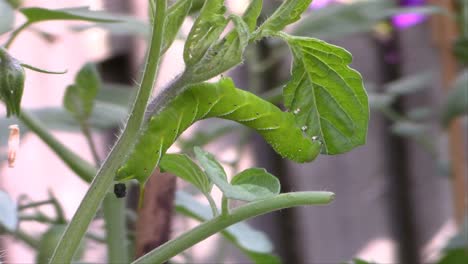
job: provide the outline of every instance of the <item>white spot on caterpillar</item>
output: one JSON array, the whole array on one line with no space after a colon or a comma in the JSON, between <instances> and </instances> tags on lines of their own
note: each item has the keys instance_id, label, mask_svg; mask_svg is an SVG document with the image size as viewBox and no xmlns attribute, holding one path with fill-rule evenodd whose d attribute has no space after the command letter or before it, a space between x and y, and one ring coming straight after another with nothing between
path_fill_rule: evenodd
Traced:
<instances>
[{"instance_id":1,"label":"white spot on caterpillar","mask_svg":"<svg viewBox=\"0 0 468 264\"><path fill-rule=\"evenodd\" d=\"M218 115L218 117L221 117L232 114L233 113L243 107L248 106L248 104L243 104L239 106L236 104L233 105L235 108L225 113Z\"/></svg>"},{"instance_id":2,"label":"white spot on caterpillar","mask_svg":"<svg viewBox=\"0 0 468 264\"><path fill-rule=\"evenodd\" d=\"M306 126L302 126L301 129L302 131L306 131L308 127Z\"/></svg>"},{"instance_id":3,"label":"white spot on caterpillar","mask_svg":"<svg viewBox=\"0 0 468 264\"><path fill-rule=\"evenodd\" d=\"M261 131L274 130L279 128L279 126L275 126L271 127L259 128L256 128L256 130Z\"/></svg>"},{"instance_id":4,"label":"white spot on caterpillar","mask_svg":"<svg viewBox=\"0 0 468 264\"><path fill-rule=\"evenodd\" d=\"M313 136L312 139L312 141L316 142L316 140L319 144L320 145L324 144L322 143L324 142L320 141L318 136Z\"/></svg>"},{"instance_id":5,"label":"white spot on caterpillar","mask_svg":"<svg viewBox=\"0 0 468 264\"><path fill-rule=\"evenodd\" d=\"M254 117L253 117L245 119L240 119L236 121L240 122L247 122L256 120L259 118L256 116Z\"/></svg>"},{"instance_id":6,"label":"white spot on caterpillar","mask_svg":"<svg viewBox=\"0 0 468 264\"><path fill-rule=\"evenodd\" d=\"M292 112L297 115L298 114L299 114L301 110L298 108Z\"/></svg>"},{"instance_id":7,"label":"white spot on caterpillar","mask_svg":"<svg viewBox=\"0 0 468 264\"><path fill-rule=\"evenodd\" d=\"M20 131L19 126L15 124L16 125L11 125L9 126L10 132L8 142L8 163L10 168L14 168L16 159L18 148L19 150L20 136Z\"/></svg>"}]
</instances>

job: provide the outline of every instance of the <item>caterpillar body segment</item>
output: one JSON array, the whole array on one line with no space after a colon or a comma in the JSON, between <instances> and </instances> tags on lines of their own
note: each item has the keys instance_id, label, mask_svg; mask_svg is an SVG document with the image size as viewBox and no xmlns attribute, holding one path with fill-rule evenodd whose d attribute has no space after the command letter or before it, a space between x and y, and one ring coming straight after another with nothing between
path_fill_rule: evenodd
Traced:
<instances>
[{"instance_id":1,"label":"caterpillar body segment","mask_svg":"<svg viewBox=\"0 0 468 264\"><path fill-rule=\"evenodd\" d=\"M183 132L194 123L199 120L216 117L235 121L256 130L274 149L277 153L286 158L301 163L314 160L320 152L321 143L317 140L304 136L302 130L296 125L293 113L281 111L278 107L246 91L236 88L231 79L223 79L217 83L205 83L192 86L173 100L167 107L151 118L126 162L117 172L116 180L121 181L129 179L135 179L144 184L166 151Z\"/></svg>"}]
</instances>

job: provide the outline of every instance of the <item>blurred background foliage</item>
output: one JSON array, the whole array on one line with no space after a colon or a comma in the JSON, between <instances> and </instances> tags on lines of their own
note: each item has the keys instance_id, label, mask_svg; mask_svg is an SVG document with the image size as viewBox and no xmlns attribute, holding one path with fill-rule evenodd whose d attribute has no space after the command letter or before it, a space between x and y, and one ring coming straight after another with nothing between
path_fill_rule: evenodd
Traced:
<instances>
[{"instance_id":1,"label":"blurred background foliage","mask_svg":"<svg viewBox=\"0 0 468 264\"><path fill-rule=\"evenodd\" d=\"M382 1L376 0L354 1L323 1L315 0L307 13L299 22L288 28L292 34L317 38L336 43L352 50L357 68L362 72L369 97L372 116L376 136L368 141L382 147L381 160L360 160L356 158L342 162L377 163L383 160L386 179L378 178L392 196L384 201L387 212L389 234L395 246L391 259L399 263L425 263L429 261L422 251L421 230L434 237L442 225L431 226L414 215L422 208L431 208L431 201L413 195L420 179L412 174L422 173L417 167L431 166L437 172L422 177L447 176L445 180L454 182L452 204L446 203L439 206L454 208L453 215L439 215L435 209L432 213L434 218L455 221L457 233L431 254L431 262L456 264L468 262L468 240L466 200L466 160L468 97L467 55L468 51L468 1ZM75 20L89 22L69 27L76 34L97 28L109 33L111 39L126 42L127 48L107 60L85 65L77 75L75 83L64 89L64 107L50 107L27 110L30 114L49 130L81 132L89 135L91 131L103 134L118 127L125 118L134 95L132 87L135 71L121 66L135 56L133 38L148 38L149 26L144 18L134 16L128 9L125 15L109 11L97 12L84 8L55 11L46 9L21 8L22 2L0 0L0 34L19 34L24 28L15 27L15 20L21 13L28 25L50 20ZM232 250L222 242L212 255L215 261L249 261L257 263L309 263L337 262L331 248L316 258L309 257L318 251L324 235L337 244L353 241L344 237L349 231L327 234L331 227L307 240L302 237L315 232L302 231L315 224L315 231L321 224L309 219L315 216L291 209L262 219L266 224L256 221L249 224L239 224L223 232L222 236L239 250ZM8 190L0 191L0 220L3 234L11 235L36 250L38 263L47 257L67 221L63 215L59 197L52 195L46 201L32 201L25 196L16 201L9 197ZM279 176L284 191L300 189L300 181L291 180L291 175L305 173L280 159L241 126L228 122L210 122L178 141L179 148L189 152L196 146L211 145L217 141L223 147L234 146L237 151L235 158L224 161L235 172L239 172L243 155L247 151L254 154L259 165L267 168L273 174ZM267 39L250 46L243 66L229 73L238 84L281 106L281 94L291 60L286 45ZM211 211L208 206L195 201L187 195L192 189L185 187L177 191L175 198L175 212L200 221L208 219ZM23 135L30 131L19 119L1 117L0 132L1 156L6 159L7 129L10 124L19 124ZM129 245L137 244L135 233L136 212L130 198L128 207ZM45 224L49 230L42 234L27 234L19 225L31 221ZM370 259L353 258L360 250L350 250L337 253L343 262L362 263L378 263ZM419 60L421 54L434 57L439 65L408 66L407 60ZM409 149L415 146L427 156L432 164L419 164ZM266 1L262 15L264 20L281 1ZM30 28L46 41L53 41L55 36L42 31L38 25ZM431 51L440 55L418 52L419 46L431 41L435 42ZM353 212L365 224L374 212L357 210ZM330 188L337 187L337 196L350 195L339 191L347 186L343 183L316 185ZM175 259L174 263L195 261L191 251ZM87 239L99 244L105 241L102 235L89 232ZM55 215L51 216L41 211L43 205L53 205ZM302 169L317 176L335 165L329 162L322 171ZM369 242L383 232L377 231L370 236L357 239L362 247L362 238ZM86 87L95 87L79 94L81 72ZM402 41L408 31L416 33L410 44ZM192 7L191 14L196 15L203 2L199 0ZM74 99L84 104L85 111L78 114ZM336 206L332 217L347 213ZM461 157L451 150L457 145L463 149ZM177 37L180 42L186 37L183 32ZM348 177L347 171L340 171L340 177ZM447 63L457 64L454 69L448 69ZM269 238L266 234L273 229L277 231ZM365 146L362 151L368 151L372 157L372 150ZM304 241L313 241L314 245L304 245ZM120 82L116 81L115 75L122 75ZM356 178L363 180L359 184L365 184L366 177ZM378 253L372 252L371 257L378 258ZM431 40L427 31L436 36ZM437 94L435 100L427 94ZM339 246L354 248L349 244ZM449 30L448 24L457 30ZM379 76L368 76L377 72ZM363 173L358 170L351 173Z\"/></svg>"}]
</instances>

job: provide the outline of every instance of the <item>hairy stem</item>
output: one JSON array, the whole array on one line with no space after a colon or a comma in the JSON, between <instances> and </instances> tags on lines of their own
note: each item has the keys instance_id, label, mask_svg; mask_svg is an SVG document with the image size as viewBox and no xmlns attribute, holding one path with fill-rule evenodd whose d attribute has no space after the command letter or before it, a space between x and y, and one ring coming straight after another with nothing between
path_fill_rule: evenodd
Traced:
<instances>
[{"instance_id":1,"label":"hairy stem","mask_svg":"<svg viewBox=\"0 0 468 264\"><path fill-rule=\"evenodd\" d=\"M116 171L126 159L126 154L132 147L144 120L144 116L148 100L151 94L160 60L166 14L167 0L157 0L157 7L155 11L153 29L146 65L141 84L125 129L99 170L91 185L58 245L49 263L70 263L73 255L78 247L81 240L113 181Z\"/></svg>"},{"instance_id":2,"label":"hairy stem","mask_svg":"<svg viewBox=\"0 0 468 264\"><path fill-rule=\"evenodd\" d=\"M149 119L150 117L155 115L165 108L175 97L184 91L187 87L187 78L184 73L176 78L164 88L160 90L160 91L148 105L148 110L146 115L146 119Z\"/></svg>"},{"instance_id":3,"label":"hairy stem","mask_svg":"<svg viewBox=\"0 0 468 264\"><path fill-rule=\"evenodd\" d=\"M327 204L333 200L334 194L329 192L297 192L281 194L273 198L253 202L235 209L228 216L222 215L205 222L195 228L172 240L166 243L140 258L133 262L133 264L152 263L163 263L173 257L212 235L217 233L234 224L262 214L286 208L298 206Z\"/></svg>"}]
</instances>

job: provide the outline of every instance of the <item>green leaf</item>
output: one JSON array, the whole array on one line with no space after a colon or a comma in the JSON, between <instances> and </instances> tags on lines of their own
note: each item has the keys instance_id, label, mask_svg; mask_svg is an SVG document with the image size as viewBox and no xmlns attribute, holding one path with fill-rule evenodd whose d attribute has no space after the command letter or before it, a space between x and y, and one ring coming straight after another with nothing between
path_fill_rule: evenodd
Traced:
<instances>
[{"instance_id":1,"label":"green leaf","mask_svg":"<svg viewBox=\"0 0 468 264\"><path fill-rule=\"evenodd\" d=\"M98 91L100 87L101 83L100 77L96 67L94 64L88 63L81 68L77 75L75 79L75 83L76 85L87 89L89 94L88 96L93 95L92 99L93 98L94 98Z\"/></svg>"},{"instance_id":2,"label":"green leaf","mask_svg":"<svg viewBox=\"0 0 468 264\"><path fill-rule=\"evenodd\" d=\"M229 21L223 16L226 10L223 0L207 0L203 6L198 17L193 26L188 36L184 49L184 60L186 65L189 66L193 65L200 61L205 55L209 48L216 42Z\"/></svg>"},{"instance_id":3,"label":"green leaf","mask_svg":"<svg viewBox=\"0 0 468 264\"><path fill-rule=\"evenodd\" d=\"M392 1L359 1L348 4L336 5L331 5L327 7L311 11L309 14L305 15L303 19L294 26L292 34L302 36L306 36L318 38L336 38L356 33L371 31L374 25L383 18L386 17L386 11L396 5Z\"/></svg>"},{"instance_id":4,"label":"green leaf","mask_svg":"<svg viewBox=\"0 0 468 264\"><path fill-rule=\"evenodd\" d=\"M250 4L244 13L243 17L242 17L245 22L248 26L250 31L252 32L256 29L257 25L257 21L261 13L263 4L263 0L252 0Z\"/></svg>"},{"instance_id":5,"label":"green leaf","mask_svg":"<svg viewBox=\"0 0 468 264\"><path fill-rule=\"evenodd\" d=\"M123 123L128 116L129 107L123 107L119 105L96 101L93 113L92 114L88 121L90 128L102 131L117 128ZM43 108L27 111L41 121L41 123L51 130L55 130L71 132L81 132L81 128L74 118L62 107L51 107L47 108ZM29 132L27 127L24 126L20 121L15 118L0 118L0 131L7 131L9 126L13 124L18 124L23 135ZM0 133L0 147L4 148L0 151L0 155L4 155L6 158L6 149L5 147L8 141L8 133Z\"/></svg>"},{"instance_id":6,"label":"green leaf","mask_svg":"<svg viewBox=\"0 0 468 264\"><path fill-rule=\"evenodd\" d=\"M103 83L101 88L96 96L96 100L99 101L116 105L127 108L133 101L136 94L136 89L129 85L120 84L116 83Z\"/></svg>"},{"instance_id":7,"label":"green leaf","mask_svg":"<svg viewBox=\"0 0 468 264\"><path fill-rule=\"evenodd\" d=\"M468 115L468 70L466 70L460 74L455 82L454 87L450 91L444 104L442 108L442 112L441 119L443 125L447 127L453 119L462 115Z\"/></svg>"},{"instance_id":8,"label":"green leaf","mask_svg":"<svg viewBox=\"0 0 468 264\"><path fill-rule=\"evenodd\" d=\"M87 120L93 111L94 101L100 88L101 84L100 78L96 68L93 64L86 64L78 73L75 80L75 84L67 87L64 98L64 105L67 110L75 116L78 121L83 121Z\"/></svg>"},{"instance_id":9,"label":"green leaf","mask_svg":"<svg viewBox=\"0 0 468 264\"><path fill-rule=\"evenodd\" d=\"M454 249L447 251L443 257L436 263L438 264L456 264L467 263L468 261L468 252L465 246L464 248L460 248Z\"/></svg>"},{"instance_id":10,"label":"green leaf","mask_svg":"<svg viewBox=\"0 0 468 264\"><path fill-rule=\"evenodd\" d=\"M11 30L13 26L14 22L14 11L12 7L4 0L0 0L0 35Z\"/></svg>"},{"instance_id":11,"label":"green leaf","mask_svg":"<svg viewBox=\"0 0 468 264\"><path fill-rule=\"evenodd\" d=\"M372 264L375 262L370 262L360 259L356 258L352 260L351 263L352 264Z\"/></svg>"},{"instance_id":12,"label":"green leaf","mask_svg":"<svg viewBox=\"0 0 468 264\"><path fill-rule=\"evenodd\" d=\"M385 85L384 89L386 93L390 95L397 96L405 95L417 92L428 88L433 80L433 72L424 72L422 73L414 74L407 77L404 77L392 82Z\"/></svg>"},{"instance_id":13,"label":"green leaf","mask_svg":"<svg viewBox=\"0 0 468 264\"><path fill-rule=\"evenodd\" d=\"M162 50L164 51L168 49L171 45L175 39L185 19L189 12L192 5L192 0L180 0L173 4L167 11L167 15L164 39Z\"/></svg>"},{"instance_id":14,"label":"green leaf","mask_svg":"<svg viewBox=\"0 0 468 264\"><path fill-rule=\"evenodd\" d=\"M117 127L122 124L122 123L128 115L128 108L125 108L118 105L96 101L93 113L92 114L88 121L90 126L94 129L102 131ZM41 108L28 111L40 120L45 125L52 130L75 132L79 132L80 128L75 119L65 110L61 107L49 107L45 108ZM15 118L0 118L0 129L7 130L9 125L15 124L19 123L22 133L26 133L28 131L26 127L22 126L20 122ZM7 133L0 133L0 141L6 144L8 135Z\"/></svg>"},{"instance_id":15,"label":"green leaf","mask_svg":"<svg viewBox=\"0 0 468 264\"><path fill-rule=\"evenodd\" d=\"M206 194L210 193L212 188L212 184L204 172L201 170L199 166L192 161L187 155L181 154L167 154L163 156L159 165L162 172L168 172L175 175L188 182L192 184L199 189L202 193Z\"/></svg>"},{"instance_id":16,"label":"green leaf","mask_svg":"<svg viewBox=\"0 0 468 264\"><path fill-rule=\"evenodd\" d=\"M422 124L409 121L399 121L401 122L396 122L391 128L392 132L400 136L413 137L419 137L425 134L428 130L428 129L427 125Z\"/></svg>"},{"instance_id":17,"label":"green leaf","mask_svg":"<svg viewBox=\"0 0 468 264\"><path fill-rule=\"evenodd\" d=\"M370 107L378 109L388 107L396 100L395 96L387 94L372 93L368 92L368 99Z\"/></svg>"},{"instance_id":18,"label":"green leaf","mask_svg":"<svg viewBox=\"0 0 468 264\"><path fill-rule=\"evenodd\" d=\"M128 86L107 83L99 90L94 105L94 109L88 121L91 128L101 130L106 130L119 127L128 115L130 105L135 94L135 90ZM45 125L52 130L71 131L78 131L80 128L75 119L66 110L61 107L48 107L30 110L30 113L37 117ZM15 119L9 120L0 118L0 128L4 127L6 130L9 125L20 122ZM26 128L21 127L21 131L26 131Z\"/></svg>"},{"instance_id":19,"label":"green leaf","mask_svg":"<svg viewBox=\"0 0 468 264\"><path fill-rule=\"evenodd\" d=\"M399 15L404 14L415 14L426 15L439 14L437 13L448 15L450 16L450 12L438 6L432 5L423 5L425 6L410 7L412 6L407 7L403 7L401 8L397 7L386 10L385 15L386 13L386 17L390 17Z\"/></svg>"},{"instance_id":20,"label":"green leaf","mask_svg":"<svg viewBox=\"0 0 468 264\"><path fill-rule=\"evenodd\" d=\"M249 28L242 18L234 15L230 17L234 24L235 28L223 38L217 41L211 46L200 60L187 69L195 82L198 82L210 79L220 74L241 63L243 59L243 53L249 42L250 34Z\"/></svg>"},{"instance_id":21,"label":"green leaf","mask_svg":"<svg viewBox=\"0 0 468 264\"><path fill-rule=\"evenodd\" d=\"M280 264L282 263L281 259L277 256L272 254L259 253L255 252L246 252L245 254L256 264Z\"/></svg>"},{"instance_id":22,"label":"green leaf","mask_svg":"<svg viewBox=\"0 0 468 264\"><path fill-rule=\"evenodd\" d=\"M259 168L252 168L245 170L233 177L231 181L231 185L235 187L239 187L244 190L246 194L244 200L248 201L252 201L260 199L264 199L278 195L280 192L280 183L278 179L274 176L268 173L265 169Z\"/></svg>"},{"instance_id":23,"label":"green leaf","mask_svg":"<svg viewBox=\"0 0 468 264\"><path fill-rule=\"evenodd\" d=\"M3 191L0 190L0 225L4 227L6 229L11 232L15 231L17 227L18 219L17 211L17 207L16 203L12 200L8 194Z\"/></svg>"},{"instance_id":24,"label":"green leaf","mask_svg":"<svg viewBox=\"0 0 468 264\"><path fill-rule=\"evenodd\" d=\"M72 29L78 31L82 31L94 28L100 28L107 31L111 34L116 35L134 35L146 37L149 37L151 30L150 25L146 22L140 20L139 18L131 16L120 15L115 17L119 22L111 23L98 23L90 25L85 25L73 26ZM165 36L162 49L163 51L167 50L176 38L180 28L190 10L192 0L180 0L168 8L167 13ZM148 2L153 3L153 0Z\"/></svg>"},{"instance_id":25,"label":"green leaf","mask_svg":"<svg viewBox=\"0 0 468 264\"><path fill-rule=\"evenodd\" d=\"M256 22L262 7L262 1L255 0L248 7L243 17L232 15L227 20L224 16L225 8L222 1L213 0L206 2L201 12L190 33L184 49L184 59L187 67L185 74L189 76L191 82L201 82L212 78L226 71L239 64L243 61L243 53L251 38L251 32L256 26ZM225 37L218 39L228 22L232 21L234 25L234 29L229 32Z\"/></svg>"},{"instance_id":26,"label":"green leaf","mask_svg":"<svg viewBox=\"0 0 468 264\"><path fill-rule=\"evenodd\" d=\"M207 0L193 0L192 2L192 6L190 12L190 14L196 13L196 12L200 11L206 1Z\"/></svg>"},{"instance_id":27,"label":"green leaf","mask_svg":"<svg viewBox=\"0 0 468 264\"><path fill-rule=\"evenodd\" d=\"M346 36L351 34L362 33L371 31L378 22L390 18L394 15L402 13L417 12L428 14L438 13L442 10L431 6L427 7L410 8L406 7L397 7L394 1L354 1L348 4L331 5L321 9L313 10L304 16L299 22L295 24L292 33L293 35L308 36L323 39L334 39Z\"/></svg>"},{"instance_id":28,"label":"green leaf","mask_svg":"<svg viewBox=\"0 0 468 264\"><path fill-rule=\"evenodd\" d=\"M464 37L461 37L455 41L453 48L453 51L458 61L462 62L460 63L468 64L468 36Z\"/></svg>"},{"instance_id":29,"label":"green leaf","mask_svg":"<svg viewBox=\"0 0 468 264\"><path fill-rule=\"evenodd\" d=\"M11 6L16 9L17 8L19 8L22 4L23 0L7 0L5 1L11 5L9 6Z\"/></svg>"},{"instance_id":30,"label":"green leaf","mask_svg":"<svg viewBox=\"0 0 468 264\"><path fill-rule=\"evenodd\" d=\"M254 263L280 263L279 259L275 256L270 254L273 250L273 246L267 236L262 232L254 229L245 223L239 223L232 226L221 232L221 233L227 240L231 242L248 256L249 256ZM178 212L202 222L212 218L211 209L206 205L202 204L186 193L181 191L177 191L175 200L176 208Z\"/></svg>"},{"instance_id":31,"label":"green leaf","mask_svg":"<svg viewBox=\"0 0 468 264\"><path fill-rule=\"evenodd\" d=\"M299 20L304 12L309 6L312 0L286 0L258 29L259 37L268 36L279 31L283 30L286 26L295 22Z\"/></svg>"},{"instance_id":32,"label":"green leaf","mask_svg":"<svg viewBox=\"0 0 468 264\"><path fill-rule=\"evenodd\" d=\"M225 172L223 168L211 153L205 151L198 147L195 147L194 150L195 155L201 166L204 170L207 176L218 186L227 183L227 177Z\"/></svg>"},{"instance_id":33,"label":"green leaf","mask_svg":"<svg viewBox=\"0 0 468 264\"><path fill-rule=\"evenodd\" d=\"M368 96L369 104L371 108L380 108L389 107L395 100L399 96L405 95L421 91L429 87L431 82L433 81L432 73L428 72L424 72L422 73L414 74L407 77L404 77L397 80L389 83L384 86L385 93L368 92ZM373 91L369 89L370 83L366 83L367 90Z\"/></svg>"},{"instance_id":34,"label":"green leaf","mask_svg":"<svg viewBox=\"0 0 468 264\"><path fill-rule=\"evenodd\" d=\"M296 122L303 130L305 134L311 137L316 137L323 142L322 152L326 154L337 154L345 152L365 143L366 139L369 116L368 100L361 76L358 72L348 66L352 60L352 54L341 48L316 39L282 35L290 46L294 56L294 60L291 79L284 89L283 93L286 107L295 114Z\"/></svg>"},{"instance_id":35,"label":"green leaf","mask_svg":"<svg viewBox=\"0 0 468 264\"><path fill-rule=\"evenodd\" d=\"M92 22L120 22L115 16L105 12L99 11L93 11L86 7L68 8L62 9L58 9L52 10L43 8L33 7L31 8L21 8L20 11L27 19L29 23L33 23L52 20L76 20Z\"/></svg>"},{"instance_id":36,"label":"green leaf","mask_svg":"<svg viewBox=\"0 0 468 264\"><path fill-rule=\"evenodd\" d=\"M111 34L117 36L124 35L134 35L146 37L149 37L151 29L149 24L135 17L127 16L119 16L119 22L111 23L97 23L89 25L82 25L72 26L71 29L79 32L84 31L89 29L98 28L105 30Z\"/></svg>"},{"instance_id":37,"label":"green leaf","mask_svg":"<svg viewBox=\"0 0 468 264\"><path fill-rule=\"evenodd\" d=\"M206 174L217 187L223 192L224 196L230 199L233 199L245 201L252 201L269 198L279 194L279 182L277 178L267 172L263 169L252 168L244 171L234 177L231 184L228 183L226 175L223 168L216 160L213 155L197 147L194 150L196 157Z\"/></svg>"},{"instance_id":38,"label":"green leaf","mask_svg":"<svg viewBox=\"0 0 468 264\"><path fill-rule=\"evenodd\" d=\"M417 107L407 112L407 117L412 121L422 121L430 119L433 114L433 112L431 108L429 107Z\"/></svg>"}]
</instances>

